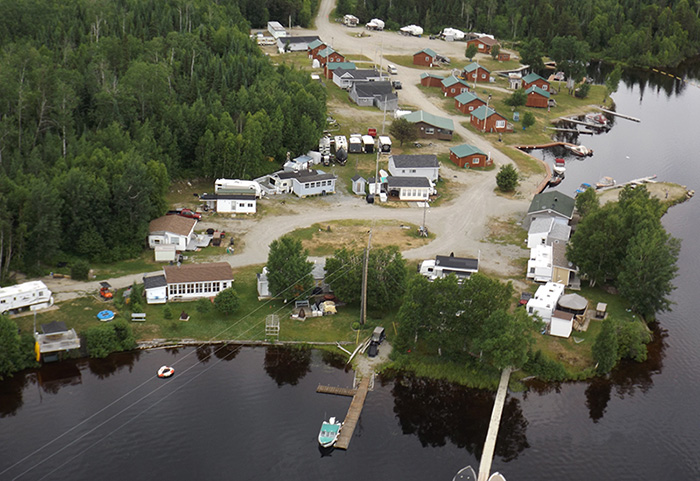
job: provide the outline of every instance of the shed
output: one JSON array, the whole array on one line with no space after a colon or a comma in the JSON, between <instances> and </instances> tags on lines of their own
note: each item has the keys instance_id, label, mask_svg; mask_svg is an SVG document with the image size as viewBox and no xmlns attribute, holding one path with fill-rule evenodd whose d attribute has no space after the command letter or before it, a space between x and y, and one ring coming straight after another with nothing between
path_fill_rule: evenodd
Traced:
<instances>
[{"instance_id":1,"label":"shed","mask_svg":"<svg viewBox=\"0 0 700 481\"><path fill-rule=\"evenodd\" d=\"M553 311L549 327L549 334L553 336L568 338L571 334L573 327L574 314L559 310L555 310Z\"/></svg>"},{"instance_id":2,"label":"shed","mask_svg":"<svg viewBox=\"0 0 700 481\"><path fill-rule=\"evenodd\" d=\"M352 184L352 190L354 194L359 195L365 195L366 191L367 181L363 177L357 174L351 178Z\"/></svg>"},{"instance_id":3,"label":"shed","mask_svg":"<svg viewBox=\"0 0 700 481\"><path fill-rule=\"evenodd\" d=\"M156 245L154 250L155 254L155 262L171 262L176 260L176 246L173 244L168 244L164 245Z\"/></svg>"},{"instance_id":4,"label":"shed","mask_svg":"<svg viewBox=\"0 0 700 481\"><path fill-rule=\"evenodd\" d=\"M604 319L606 317L607 313L607 305L606 303L598 302L596 308L596 318L600 319Z\"/></svg>"},{"instance_id":5,"label":"shed","mask_svg":"<svg viewBox=\"0 0 700 481\"><path fill-rule=\"evenodd\" d=\"M144 288L147 304L159 304L166 303L167 299L167 282L164 274L149 276L143 278Z\"/></svg>"},{"instance_id":6,"label":"shed","mask_svg":"<svg viewBox=\"0 0 700 481\"><path fill-rule=\"evenodd\" d=\"M433 67L437 62L437 54L433 50L429 48L425 48L417 52L413 55L413 64L425 66L429 67Z\"/></svg>"}]
</instances>

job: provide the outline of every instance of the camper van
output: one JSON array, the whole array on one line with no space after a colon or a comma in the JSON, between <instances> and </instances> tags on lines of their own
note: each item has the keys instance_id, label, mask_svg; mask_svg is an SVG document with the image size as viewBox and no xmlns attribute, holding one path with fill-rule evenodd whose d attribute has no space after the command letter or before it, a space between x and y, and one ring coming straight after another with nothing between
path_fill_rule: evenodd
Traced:
<instances>
[{"instance_id":1,"label":"camper van","mask_svg":"<svg viewBox=\"0 0 700 481\"><path fill-rule=\"evenodd\" d=\"M33 281L0 289L0 314L10 314L28 308L33 311L50 307L54 304L54 300L51 292L43 282L39 281Z\"/></svg>"},{"instance_id":2,"label":"camper van","mask_svg":"<svg viewBox=\"0 0 700 481\"><path fill-rule=\"evenodd\" d=\"M228 179L223 178L215 180L215 193L220 194L255 194L256 198L261 198L264 194L262 188L258 182L254 181L234 179Z\"/></svg>"}]
</instances>

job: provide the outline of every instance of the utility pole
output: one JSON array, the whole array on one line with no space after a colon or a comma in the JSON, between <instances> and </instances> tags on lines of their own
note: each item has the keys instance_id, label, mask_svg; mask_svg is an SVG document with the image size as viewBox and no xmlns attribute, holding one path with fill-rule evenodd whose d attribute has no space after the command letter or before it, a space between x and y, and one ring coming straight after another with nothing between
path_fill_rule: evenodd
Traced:
<instances>
[{"instance_id":1,"label":"utility pole","mask_svg":"<svg viewBox=\"0 0 700 481\"><path fill-rule=\"evenodd\" d=\"M367 248L365 252L364 261L363 271L362 286L361 309L360 325L364 325L366 320L367 300L367 284L368 268L369 254L371 246L371 240L372 232L370 229L369 234L369 238Z\"/></svg>"},{"instance_id":2,"label":"utility pole","mask_svg":"<svg viewBox=\"0 0 700 481\"><path fill-rule=\"evenodd\" d=\"M489 103L492 97L492 96L490 93L487 98L486 109L483 126L483 131L485 134L486 130L486 125L489 114L488 109L489 111Z\"/></svg>"}]
</instances>

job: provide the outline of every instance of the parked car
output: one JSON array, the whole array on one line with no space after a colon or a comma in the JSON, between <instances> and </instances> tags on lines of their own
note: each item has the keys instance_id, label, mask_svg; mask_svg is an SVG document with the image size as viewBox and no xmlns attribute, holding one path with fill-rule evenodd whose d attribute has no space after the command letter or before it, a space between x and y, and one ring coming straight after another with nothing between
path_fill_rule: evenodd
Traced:
<instances>
[{"instance_id":1,"label":"parked car","mask_svg":"<svg viewBox=\"0 0 700 481\"><path fill-rule=\"evenodd\" d=\"M522 292L521 295L519 303L520 306L525 306L529 300L533 297L533 294L529 292Z\"/></svg>"},{"instance_id":2,"label":"parked car","mask_svg":"<svg viewBox=\"0 0 700 481\"><path fill-rule=\"evenodd\" d=\"M398 74L398 71L395 65L390 64L387 66L387 70L389 74L394 75Z\"/></svg>"},{"instance_id":3,"label":"parked car","mask_svg":"<svg viewBox=\"0 0 700 481\"><path fill-rule=\"evenodd\" d=\"M400 81L392 81L392 86L395 90L399 90L402 89L402 85Z\"/></svg>"},{"instance_id":4,"label":"parked car","mask_svg":"<svg viewBox=\"0 0 700 481\"><path fill-rule=\"evenodd\" d=\"M378 355L379 345L376 341L372 341L368 349L368 356L371 357L375 357Z\"/></svg>"},{"instance_id":5,"label":"parked car","mask_svg":"<svg viewBox=\"0 0 700 481\"><path fill-rule=\"evenodd\" d=\"M178 215L189 218L193 218L199 220L201 220L202 216L200 213L195 212L190 209L183 209L179 211L178 210Z\"/></svg>"}]
</instances>

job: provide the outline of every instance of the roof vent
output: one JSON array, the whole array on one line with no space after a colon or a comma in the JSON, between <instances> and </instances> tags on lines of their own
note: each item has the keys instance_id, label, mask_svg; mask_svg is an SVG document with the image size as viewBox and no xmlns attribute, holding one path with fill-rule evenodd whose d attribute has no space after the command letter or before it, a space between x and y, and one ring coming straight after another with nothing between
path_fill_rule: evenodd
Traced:
<instances>
[{"instance_id":1,"label":"roof vent","mask_svg":"<svg viewBox=\"0 0 700 481\"><path fill-rule=\"evenodd\" d=\"M555 202L558 202L558 198L556 196L554 199Z\"/></svg>"}]
</instances>

